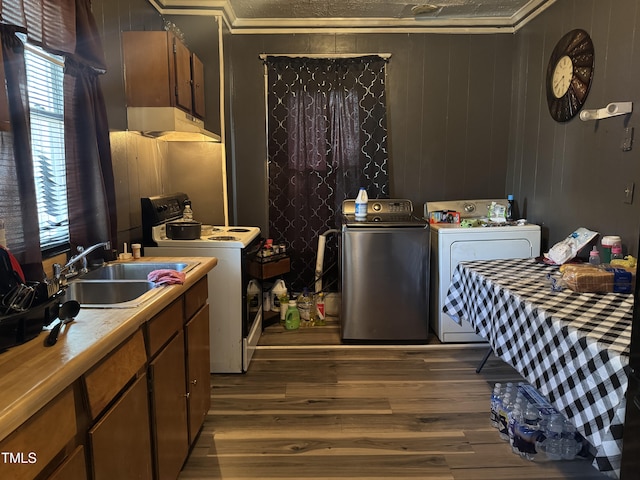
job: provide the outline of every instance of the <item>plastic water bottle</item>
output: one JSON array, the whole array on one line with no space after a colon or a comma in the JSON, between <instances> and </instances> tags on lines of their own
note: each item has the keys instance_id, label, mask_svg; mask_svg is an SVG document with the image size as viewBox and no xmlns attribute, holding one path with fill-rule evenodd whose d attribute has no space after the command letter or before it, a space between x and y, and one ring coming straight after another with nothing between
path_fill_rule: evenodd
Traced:
<instances>
[{"instance_id":1,"label":"plastic water bottle","mask_svg":"<svg viewBox=\"0 0 640 480\"><path fill-rule=\"evenodd\" d=\"M514 445L517 449L520 456L530 461L535 460L537 455L536 444L540 439L542 433L540 430L539 420L540 422L538 407L528 401L523 414L522 421L518 426L514 433Z\"/></svg>"},{"instance_id":2,"label":"plastic water bottle","mask_svg":"<svg viewBox=\"0 0 640 480\"><path fill-rule=\"evenodd\" d=\"M508 425L509 421L509 416L513 408L515 400L515 395L513 391L507 391L503 397L500 407L499 412L499 435L501 439L505 441L509 441Z\"/></svg>"},{"instance_id":3,"label":"plastic water bottle","mask_svg":"<svg viewBox=\"0 0 640 480\"><path fill-rule=\"evenodd\" d=\"M302 293L297 300L298 309L300 313L301 326L312 326L313 315L312 314L312 305L313 303L308 291L308 287L305 287Z\"/></svg>"},{"instance_id":4,"label":"plastic water bottle","mask_svg":"<svg viewBox=\"0 0 640 480\"><path fill-rule=\"evenodd\" d=\"M189 200L185 200L184 205L183 215L182 219L185 221L193 221L193 212L191 207L191 203Z\"/></svg>"},{"instance_id":5,"label":"plastic water bottle","mask_svg":"<svg viewBox=\"0 0 640 480\"><path fill-rule=\"evenodd\" d=\"M368 201L368 196L365 188L361 187L355 201L355 216L356 220L366 220L367 215Z\"/></svg>"},{"instance_id":6,"label":"plastic water bottle","mask_svg":"<svg viewBox=\"0 0 640 480\"><path fill-rule=\"evenodd\" d=\"M600 265L601 262L599 252L596 246L593 246L593 248L590 252L589 261L590 264L595 266Z\"/></svg>"},{"instance_id":7,"label":"plastic water bottle","mask_svg":"<svg viewBox=\"0 0 640 480\"><path fill-rule=\"evenodd\" d=\"M527 408L526 407L526 403L522 397L517 397L512 410L509 414L508 428L509 442L511 446L513 453L519 454L519 450L517 446L517 442L515 440L516 431L520 428L520 426L523 422L523 407Z\"/></svg>"},{"instance_id":8,"label":"plastic water bottle","mask_svg":"<svg viewBox=\"0 0 640 480\"><path fill-rule=\"evenodd\" d=\"M511 221L513 220L514 210L514 198L513 194L509 194L507 198L508 202L507 204L506 215L506 219L507 221Z\"/></svg>"},{"instance_id":9,"label":"plastic water bottle","mask_svg":"<svg viewBox=\"0 0 640 480\"><path fill-rule=\"evenodd\" d=\"M286 313L285 320L285 329L290 330L297 330L300 326L300 313L297 307L296 300L290 300L288 305L289 305Z\"/></svg>"},{"instance_id":10,"label":"plastic water bottle","mask_svg":"<svg viewBox=\"0 0 640 480\"><path fill-rule=\"evenodd\" d=\"M492 427L498 428L499 424L498 415L500 398L502 387L501 383L495 383L491 396L490 407L490 422Z\"/></svg>"},{"instance_id":11,"label":"plastic water bottle","mask_svg":"<svg viewBox=\"0 0 640 480\"><path fill-rule=\"evenodd\" d=\"M550 418L544 433L546 438L542 443L543 449L546 455L549 460L558 460L562 459L562 434L564 427L564 419L562 414L554 414Z\"/></svg>"},{"instance_id":12,"label":"plastic water bottle","mask_svg":"<svg viewBox=\"0 0 640 480\"><path fill-rule=\"evenodd\" d=\"M562 435L561 444L561 455L563 460L573 460L580 450L582 446L580 441L577 438L577 434L576 427L567 419L565 419Z\"/></svg>"}]
</instances>

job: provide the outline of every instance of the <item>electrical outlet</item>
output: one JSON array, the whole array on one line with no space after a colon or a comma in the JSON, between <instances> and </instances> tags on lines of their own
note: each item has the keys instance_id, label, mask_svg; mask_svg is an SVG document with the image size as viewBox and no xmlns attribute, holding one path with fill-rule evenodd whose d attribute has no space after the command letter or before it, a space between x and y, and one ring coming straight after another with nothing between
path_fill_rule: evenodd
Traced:
<instances>
[{"instance_id":1,"label":"electrical outlet","mask_svg":"<svg viewBox=\"0 0 640 480\"><path fill-rule=\"evenodd\" d=\"M627 204L632 204L633 200L633 196L635 184L633 181L625 186L624 194L625 194L623 202Z\"/></svg>"}]
</instances>

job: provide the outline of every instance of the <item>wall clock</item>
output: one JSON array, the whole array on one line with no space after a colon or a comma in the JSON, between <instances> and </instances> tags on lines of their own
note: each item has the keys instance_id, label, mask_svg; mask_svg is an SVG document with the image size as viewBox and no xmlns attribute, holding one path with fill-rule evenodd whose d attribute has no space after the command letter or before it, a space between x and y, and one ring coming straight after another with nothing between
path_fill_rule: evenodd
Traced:
<instances>
[{"instance_id":1,"label":"wall clock","mask_svg":"<svg viewBox=\"0 0 640 480\"><path fill-rule=\"evenodd\" d=\"M592 82L594 65L594 47L591 39L587 32L581 29L575 29L564 35L557 43L550 57L546 75L546 90L548 107L552 118L559 122L565 122L571 119L580 111L586 100Z\"/></svg>"}]
</instances>

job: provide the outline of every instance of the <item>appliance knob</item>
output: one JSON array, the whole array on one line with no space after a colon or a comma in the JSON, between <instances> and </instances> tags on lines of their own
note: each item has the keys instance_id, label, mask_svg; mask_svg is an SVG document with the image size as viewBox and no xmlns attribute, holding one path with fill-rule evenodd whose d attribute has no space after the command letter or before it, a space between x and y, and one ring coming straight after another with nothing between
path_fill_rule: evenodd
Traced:
<instances>
[{"instance_id":1,"label":"appliance knob","mask_svg":"<svg viewBox=\"0 0 640 480\"><path fill-rule=\"evenodd\" d=\"M474 212L476 208L474 204L470 203L468 203L464 205L464 209L466 213L472 213Z\"/></svg>"},{"instance_id":2,"label":"appliance knob","mask_svg":"<svg viewBox=\"0 0 640 480\"><path fill-rule=\"evenodd\" d=\"M380 203L374 203L372 207L373 210L377 212L381 211L382 207Z\"/></svg>"}]
</instances>

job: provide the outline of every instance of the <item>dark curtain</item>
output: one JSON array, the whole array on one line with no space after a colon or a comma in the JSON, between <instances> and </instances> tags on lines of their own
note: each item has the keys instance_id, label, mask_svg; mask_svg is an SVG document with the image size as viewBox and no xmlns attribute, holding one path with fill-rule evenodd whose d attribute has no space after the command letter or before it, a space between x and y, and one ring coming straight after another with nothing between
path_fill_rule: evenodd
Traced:
<instances>
[{"instance_id":1,"label":"dark curtain","mask_svg":"<svg viewBox=\"0 0 640 480\"><path fill-rule=\"evenodd\" d=\"M72 245L86 246L109 240L116 249L117 230L115 190L106 107L99 81L99 75L107 71L101 42L88 0L76 0L76 47L73 54L68 54L65 63L65 134L70 233Z\"/></svg>"},{"instance_id":2,"label":"dark curtain","mask_svg":"<svg viewBox=\"0 0 640 480\"><path fill-rule=\"evenodd\" d=\"M0 152L3 178L0 182L0 218L5 218L8 244L23 266L32 264L39 268L40 273L29 278L40 281L42 256L40 247L30 143L28 105L23 49L19 39L13 35L14 29L25 33L30 41L53 53L65 56L65 127L67 182L71 244L85 246L107 240L115 242L117 233L115 199L115 185L112 168L106 110L98 79L106 69L102 47L91 9L91 0L1 0L0 15L3 23L2 32L4 63L7 79L7 93L10 105L12 131L1 135Z\"/></svg>"},{"instance_id":3,"label":"dark curtain","mask_svg":"<svg viewBox=\"0 0 640 480\"><path fill-rule=\"evenodd\" d=\"M295 291L307 286L313 291L318 240L319 236L331 229L339 229L342 200L356 197L359 187L365 186L370 198L388 198L388 190L385 80L385 60L377 56L327 59L279 57L270 57L266 60L268 80L268 153L269 181L269 234L277 242L286 244L291 256L292 286ZM324 265L323 290L336 291L338 279L337 235L328 236Z\"/></svg>"},{"instance_id":4,"label":"dark curtain","mask_svg":"<svg viewBox=\"0 0 640 480\"><path fill-rule=\"evenodd\" d=\"M32 280L41 280L43 276L36 197L30 138L28 99L26 87L26 72L24 60L24 45L15 35L15 27L1 26L0 31L11 126L11 132L3 132L0 136L0 217L5 220L8 244L22 267L26 277Z\"/></svg>"}]
</instances>

